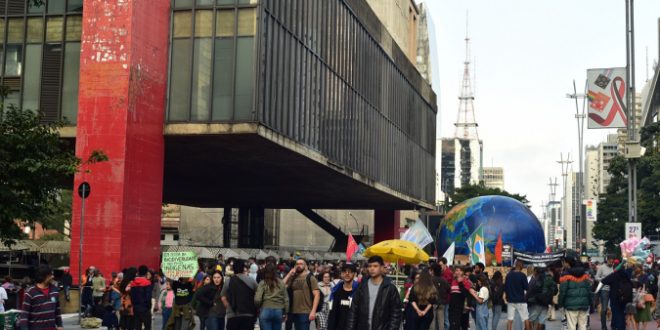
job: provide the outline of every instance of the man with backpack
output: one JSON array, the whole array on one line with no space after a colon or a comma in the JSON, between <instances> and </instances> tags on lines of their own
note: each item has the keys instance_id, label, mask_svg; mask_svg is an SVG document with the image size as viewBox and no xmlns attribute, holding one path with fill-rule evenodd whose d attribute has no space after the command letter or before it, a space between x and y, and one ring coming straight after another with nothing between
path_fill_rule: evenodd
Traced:
<instances>
[{"instance_id":1,"label":"man with backpack","mask_svg":"<svg viewBox=\"0 0 660 330\"><path fill-rule=\"evenodd\" d=\"M296 330L310 330L310 323L316 319L316 314L322 299L317 280L308 269L306 259L300 258L296 260L295 266L287 275L284 280L285 283L290 290L291 309L291 313L294 325Z\"/></svg>"},{"instance_id":2,"label":"man with backpack","mask_svg":"<svg viewBox=\"0 0 660 330\"><path fill-rule=\"evenodd\" d=\"M529 284L529 291L527 292L527 296L529 315L529 319L532 329L539 330L543 328L547 319L549 305L552 304L552 299L558 290L557 285L550 274L543 268L536 268L533 276Z\"/></svg>"},{"instance_id":3,"label":"man with backpack","mask_svg":"<svg viewBox=\"0 0 660 330\"><path fill-rule=\"evenodd\" d=\"M444 330L445 317L449 317L445 313L445 306L448 304L450 292L450 284L442 276L443 270L440 264L435 263L431 265L430 270L433 278L432 278L438 292L438 299L437 304L433 306L433 312L434 316L430 328L432 330Z\"/></svg>"},{"instance_id":4,"label":"man with backpack","mask_svg":"<svg viewBox=\"0 0 660 330\"><path fill-rule=\"evenodd\" d=\"M617 270L618 263L616 260L613 265L614 269L617 269L611 274L602 279L601 284L610 286L610 305L612 313L611 326L611 330L624 330L626 325L625 316L625 310L626 304L631 303L633 299L633 290L630 275L624 268L618 269Z\"/></svg>"},{"instance_id":5,"label":"man with backpack","mask_svg":"<svg viewBox=\"0 0 660 330\"><path fill-rule=\"evenodd\" d=\"M257 315L257 310L254 301L256 290L258 286L257 282L247 274L247 269L243 260L237 259L233 264L234 276L228 279L226 285L222 287L221 295L221 299L226 308L227 330L250 330L254 329Z\"/></svg>"}]
</instances>

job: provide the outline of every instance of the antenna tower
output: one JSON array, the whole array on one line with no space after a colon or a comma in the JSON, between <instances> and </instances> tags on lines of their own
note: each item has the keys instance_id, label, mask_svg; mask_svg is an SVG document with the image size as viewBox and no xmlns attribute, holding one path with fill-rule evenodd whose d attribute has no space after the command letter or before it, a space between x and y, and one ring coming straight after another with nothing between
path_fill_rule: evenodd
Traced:
<instances>
[{"instance_id":1,"label":"antenna tower","mask_svg":"<svg viewBox=\"0 0 660 330\"><path fill-rule=\"evenodd\" d=\"M467 19L466 19L465 56L463 77L461 87L461 92L459 98L460 103L459 104L458 117L455 126L455 137L465 139L479 139L477 128L478 126L475 115L474 106L474 96L470 72L470 39L467 30Z\"/></svg>"}]
</instances>

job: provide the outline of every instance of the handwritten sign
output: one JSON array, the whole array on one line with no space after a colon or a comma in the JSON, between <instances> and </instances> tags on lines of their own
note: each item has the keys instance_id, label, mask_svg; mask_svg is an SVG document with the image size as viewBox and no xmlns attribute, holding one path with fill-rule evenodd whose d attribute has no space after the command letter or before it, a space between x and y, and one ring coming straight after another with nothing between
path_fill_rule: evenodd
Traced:
<instances>
[{"instance_id":1,"label":"handwritten sign","mask_svg":"<svg viewBox=\"0 0 660 330\"><path fill-rule=\"evenodd\" d=\"M161 267L164 273L168 278L175 279L182 277L194 277L199 267L196 252L163 252Z\"/></svg>"}]
</instances>

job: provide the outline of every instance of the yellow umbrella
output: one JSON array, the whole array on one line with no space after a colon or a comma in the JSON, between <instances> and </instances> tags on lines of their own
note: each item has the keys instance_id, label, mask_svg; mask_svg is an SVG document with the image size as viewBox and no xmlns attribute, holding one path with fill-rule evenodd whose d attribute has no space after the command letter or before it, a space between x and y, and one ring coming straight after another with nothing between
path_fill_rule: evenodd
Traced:
<instances>
[{"instance_id":1,"label":"yellow umbrella","mask_svg":"<svg viewBox=\"0 0 660 330\"><path fill-rule=\"evenodd\" d=\"M378 243L366 249L363 255L366 257L376 256L381 256L385 261L398 263L400 261L410 264L414 264L430 260L429 259L429 255L425 252L416 244L410 241L398 240L387 240Z\"/></svg>"}]
</instances>

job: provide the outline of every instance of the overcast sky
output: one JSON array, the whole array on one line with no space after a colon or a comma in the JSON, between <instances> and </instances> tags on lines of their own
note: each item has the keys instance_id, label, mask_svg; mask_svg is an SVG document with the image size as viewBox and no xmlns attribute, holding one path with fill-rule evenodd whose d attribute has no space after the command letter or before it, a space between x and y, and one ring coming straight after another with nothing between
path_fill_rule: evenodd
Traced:
<instances>
[{"instance_id":1,"label":"overcast sky","mask_svg":"<svg viewBox=\"0 0 660 330\"><path fill-rule=\"evenodd\" d=\"M549 193L548 181L550 177L558 177L561 184L560 152L570 152L573 159L577 159L577 127L574 101L566 98L566 94L573 91L572 80L577 80L579 94L583 91L587 68L625 66L625 0L472 0L450 1L426 0L434 24L439 62L440 83L439 94L438 137L453 137L458 108L458 97L463 67L466 12L469 11L469 35L472 41L472 53L476 60L476 94L475 107L480 136L484 142L484 166L503 166L505 173L505 189L511 192L525 194L531 202L534 212L540 216L540 201L547 201ZM658 19L660 12L660 0L636 0L635 7L637 86L639 91L646 80L646 47L651 68L658 57ZM609 130L585 130L585 143L595 145L606 138Z\"/></svg>"}]
</instances>

